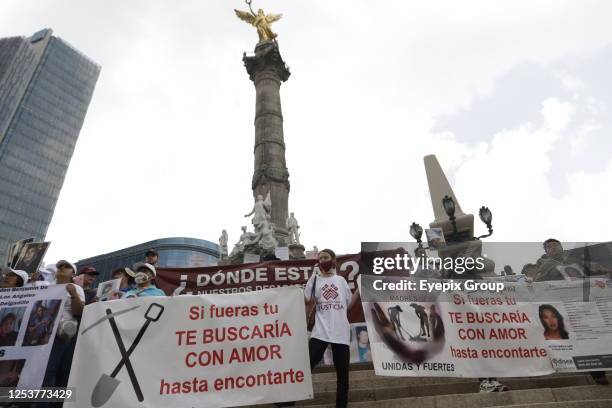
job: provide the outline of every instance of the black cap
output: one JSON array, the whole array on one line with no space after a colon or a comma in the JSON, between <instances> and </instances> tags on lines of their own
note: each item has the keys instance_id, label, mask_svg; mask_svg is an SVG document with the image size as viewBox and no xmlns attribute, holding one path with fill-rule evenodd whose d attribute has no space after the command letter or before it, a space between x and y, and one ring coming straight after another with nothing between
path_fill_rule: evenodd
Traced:
<instances>
[{"instance_id":1,"label":"black cap","mask_svg":"<svg viewBox=\"0 0 612 408\"><path fill-rule=\"evenodd\" d=\"M151 256L158 256L158 254L155 250L151 249L149 249L145 254L146 257Z\"/></svg>"}]
</instances>

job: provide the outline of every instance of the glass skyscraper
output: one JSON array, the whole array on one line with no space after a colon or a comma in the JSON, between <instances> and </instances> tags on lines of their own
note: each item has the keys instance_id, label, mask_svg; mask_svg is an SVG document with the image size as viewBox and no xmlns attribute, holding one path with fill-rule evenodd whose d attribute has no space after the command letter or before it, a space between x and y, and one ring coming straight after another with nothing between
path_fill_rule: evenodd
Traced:
<instances>
[{"instance_id":1,"label":"glass skyscraper","mask_svg":"<svg viewBox=\"0 0 612 408\"><path fill-rule=\"evenodd\" d=\"M144 261L146 251L150 249L155 250L159 256L157 267L167 267L184 268L216 265L219 255L219 249L218 245L209 241L195 238L183 237L171 237L158 239L115 251L107 254L99 255L78 261L76 265L78 270L84 266L94 266L100 274L97 283L111 279L111 274L114 269L122 267L131 267L134 263Z\"/></svg>"},{"instance_id":2,"label":"glass skyscraper","mask_svg":"<svg viewBox=\"0 0 612 408\"><path fill-rule=\"evenodd\" d=\"M27 38L15 37L0 39L0 261L4 263L9 243L26 238L44 239L86 114L100 70L99 66L60 38L53 36L51 29L44 29Z\"/></svg>"}]
</instances>

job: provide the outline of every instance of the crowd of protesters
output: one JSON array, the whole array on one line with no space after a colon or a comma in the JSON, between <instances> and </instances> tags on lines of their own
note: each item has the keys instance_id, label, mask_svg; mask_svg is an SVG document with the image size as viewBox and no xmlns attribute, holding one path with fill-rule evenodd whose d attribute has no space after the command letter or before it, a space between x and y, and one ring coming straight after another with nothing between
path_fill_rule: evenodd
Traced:
<instances>
[{"instance_id":1,"label":"crowd of protesters","mask_svg":"<svg viewBox=\"0 0 612 408\"><path fill-rule=\"evenodd\" d=\"M606 275L612 278L612 269L595 262L585 259L584 254L577 258L577 252L570 253L565 251L560 241L554 238L549 238L542 243L544 254L534 263L528 263L523 266L521 272L527 282L561 281L569 279L578 279L586 277ZM563 316L551 305L541 305L539 309L539 315L542 326L546 328L545 338L550 339L567 339L568 335L564 328ZM473 270L460 274L453 271L428 269L421 268L415 272L415 277L421 278L448 279L483 279L481 275ZM480 386L480 392L498 392L510 390L495 378L479 378ZM604 371L591 371L591 376L596 383L602 385L609 385L609 381L606 376ZM499 275L506 276L515 275L510 265L505 265ZM425 257L425 248L419 247L415 250L414 257ZM566 267L575 272L575 276L565 276L561 271ZM581 266L582 272L578 270L577 265Z\"/></svg>"},{"instance_id":2,"label":"crowd of protesters","mask_svg":"<svg viewBox=\"0 0 612 408\"><path fill-rule=\"evenodd\" d=\"M523 271L527 277L535 282L539 282L559 280L565 280L565 276L560 272L560 267L576 264L577 260L565 253L562 244L558 239L550 238L543 242L544 254L537 260L536 264L528 264L523 267ZM541 305L539 311L539 317L543 326L547 328L547 332L554 331L559 333L558 339L568 338L564 327L563 318L557 310L551 305ZM612 277L612 270L595 262L583 258L577 262L581 263L584 270L584 276L609 275ZM597 384L604 385L609 385L609 382L604 371L593 371L589 373Z\"/></svg>"},{"instance_id":3,"label":"crowd of protesters","mask_svg":"<svg viewBox=\"0 0 612 408\"><path fill-rule=\"evenodd\" d=\"M67 387L71 367L76 344L78 329L84 306L99 301L95 286L99 273L94 266L85 266L78 270L74 264L65 260L60 260L54 265L46 266L29 275L26 271L3 267L0 288L10 288L62 284L66 285L66 301L60 314L58 326L43 381L43 387ZM145 255L144 262L139 262L130 267L118 268L112 272L113 279L121 279L119 289L107 298L114 299L153 296L165 296L165 293L155 286L156 266L159 257L155 250L148 250ZM52 332L52 320L43 305L38 305L28 326L25 341L30 345L46 344ZM11 341L17 335L12 329L16 316L7 313L0 323L0 345Z\"/></svg>"},{"instance_id":4,"label":"crowd of protesters","mask_svg":"<svg viewBox=\"0 0 612 408\"><path fill-rule=\"evenodd\" d=\"M336 407L347 407L348 395L350 327L347 316L349 309L359 302L359 290L352 294L345 279L336 273L336 255L332 250L326 249L319 252L319 274L313 274L306 284L304 294L306 304L314 304L313 315L313 324L309 346L311 368L318 365L327 346L332 347L333 361L337 375L337 394ZM29 276L25 271L4 268L1 287L6 288L59 284L66 284L66 299L46 371L43 386L50 387L66 387L76 343L78 327L84 306L99 301L94 286L99 274L94 266L86 266L77 271L75 265L62 259L54 265L45 267ZM164 292L155 286L156 270L158 254L150 249L145 255L145 260L128 267L121 267L112 271L112 280L120 279L120 285L108 299L128 298L147 296L165 296ZM575 259L568 259L560 242L551 238L543 243L544 255L535 263L526 264L521 271L528 279L535 282L566 279L556 267L576 263ZM28 328L28 339L34 342L47 341L50 335L49 322L43 306L38 306ZM544 327L548 328L550 338L564 338L563 319L553 306L541 305L540 318ZM315 307L323 302L322 287L327 284L336 286L345 306L342 310ZM15 319L15 315L7 314L0 323L0 343L10 342L15 333L12 329ZM494 378L480 378L480 392L498 392L509 389ZM612 274L612 270L595 263L586 261L582 263L587 275ZM604 372L591 372L595 382L604 385L609 384ZM419 277L445 277L424 269ZM502 275L512 275L511 267L506 267ZM293 405L293 401L276 404L282 406ZM275 257L266 257L264 261L279 260Z\"/></svg>"}]
</instances>

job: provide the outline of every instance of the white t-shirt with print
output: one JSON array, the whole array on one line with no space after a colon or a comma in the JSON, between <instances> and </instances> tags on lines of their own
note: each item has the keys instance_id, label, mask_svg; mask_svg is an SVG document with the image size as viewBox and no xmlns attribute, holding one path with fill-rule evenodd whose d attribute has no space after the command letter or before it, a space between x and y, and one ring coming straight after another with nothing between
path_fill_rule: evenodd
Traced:
<instances>
[{"instance_id":1,"label":"white t-shirt with print","mask_svg":"<svg viewBox=\"0 0 612 408\"><path fill-rule=\"evenodd\" d=\"M326 342L350 345L350 327L347 315L348 307L351 300L352 294L347 282L342 276L336 275L326 276L316 276L316 286L314 294L316 301L316 315L315 324L312 332L310 336ZM310 300L315 273L309 279L304 289L306 298Z\"/></svg>"}]
</instances>

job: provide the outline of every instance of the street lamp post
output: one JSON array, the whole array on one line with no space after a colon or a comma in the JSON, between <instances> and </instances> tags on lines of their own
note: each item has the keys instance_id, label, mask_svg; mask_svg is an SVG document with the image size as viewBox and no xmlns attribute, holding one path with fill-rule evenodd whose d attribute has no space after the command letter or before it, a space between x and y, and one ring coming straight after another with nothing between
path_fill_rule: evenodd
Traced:
<instances>
[{"instance_id":1,"label":"street lamp post","mask_svg":"<svg viewBox=\"0 0 612 408\"><path fill-rule=\"evenodd\" d=\"M409 231L411 236L417 241L419 248L423 248L422 242L421 238L423 233L423 229L420 225L415 222L413 222L411 226Z\"/></svg>"},{"instance_id":2,"label":"street lamp post","mask_svg":"<svg viewBox=\"0 0 612 408\"><path fill-rule=\"evenodd\" d=\"M442 200L443 207L445 211L448 216L451 223L453 227L453 236L457 234L456 217L454 216L455 210L455 205L454 201L451 196L445 195Z\"/></svg>"},{"instance_id":3,"label":"street lamp post","mask_svg":"<svg viewBox=\"0 0 612 408\"><path fill-rule=\"evenodd\" d=\"M487 227L489 233L475 238L473 239L477 240L491 236L493 234L492 221L492 212L488 209L489 208L484 206L480 208L479 213L479 217L481 220Z\"/></svg>"},{"instance_id":4,"label":"street lamp post","mask_svg":"<svg viewBox=\"0 0 612 408\"><path fill-rule=\"evenodd\" d=\"M445 195L442 200L443 207L453 227L452 235L449 237L448 241L454 241L458 233L455 213L455 204L453 198L447 195ZM488 230L488 234L487 234L472 238L472 240L479 240L490 236L493 234L492 221L492 213L488 207L482 206L479 211L479 218L486 226ZM410 235L417 241L419 248L423 248L422 241L423 228L414 221L410 227Z\"/></svg>"}]
</instances>

